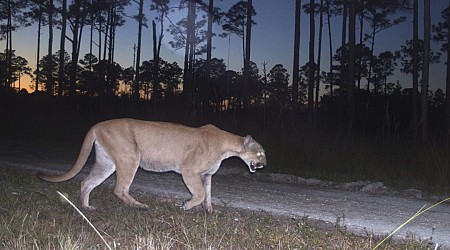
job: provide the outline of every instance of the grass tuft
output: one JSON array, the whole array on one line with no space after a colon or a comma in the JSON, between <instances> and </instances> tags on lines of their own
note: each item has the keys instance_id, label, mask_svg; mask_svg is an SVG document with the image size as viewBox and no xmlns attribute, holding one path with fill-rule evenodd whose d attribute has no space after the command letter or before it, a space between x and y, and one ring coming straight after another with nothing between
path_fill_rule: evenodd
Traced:
<instances>
[{"instance_id":1,"label":"grass tuft","mask_svg":"<svg viewBox=\"0 0 450 250\"><path fill-rule=\"evenodd\" d=\"M93 229L96 233L102 240L108 248L108 249L112 250L112 249L109 244L108 244L104 238L100 233L95 227L83 213L78 209L76 205L71 202L67 197L67 194L62 194L61 192L57 191L58 195L60 195L63 199L65 201L69 203L83 218L83 219L87 221L88 223Z\"/></svg>"},{"instance_id":2,"label":"grass tuft","mask_svg":"<svg viewBox=\"0 0 450 250\"><path fill-rule=\"evenodd\" d=\"M424 206L420 209L416 213L403 223L399 226L391 233L387 236L374 247L373 250L377 249L380 246L387 240L389 239L397 232L407 224L422 214L439 205L450 200L450 198L447 198L443 200L425 209L424 210L425 206Z\"/></svg>"}]
</instances>

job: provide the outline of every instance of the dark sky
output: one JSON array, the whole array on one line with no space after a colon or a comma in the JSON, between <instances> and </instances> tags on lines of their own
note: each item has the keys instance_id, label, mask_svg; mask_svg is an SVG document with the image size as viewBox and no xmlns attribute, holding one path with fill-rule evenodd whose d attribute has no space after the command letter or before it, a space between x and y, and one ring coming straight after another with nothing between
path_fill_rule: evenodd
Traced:
<instances>
[{"instance_id":1,"label":"dark sky","mask_svg":"<svg viewBox=\"0 0 450 250\"><path fill-rule=\"evenodd\" d=\"M262 74L262 63L267 61L267 70L271 69L275 64L282 64L292 76L293 46L294 14L295 0L254 0L253 4L257 14L253 19L258 23L253 28L252 37L251 60L256 62ZM393 51L398 50L405 41L412 38L412 13L401 13L407 17L407 21L389 29L382 31L377 35L375 43L375 54L389 50ZM131 66L133 62L133 46L137 40L137 22L126 17L126 25L117 29L117 36L115 60L124 68ZM217 37L213 39L213 46L217 49L213 50L213 57L222 58L231 70L240 70L243 64L242 53L242 41L236 35L232 35L230 39ZM33 26L20 30L13 35L13 41L16 54L26 58L34 70L36 62L37 26ZM446 57L441 57L441 63L431 66L430 85L431 89L445 88L445 65ZM307 61L308 55L309 29L309 16L302 12L301 21L301 52L300 66L304 65ZM163 41L162 58L168 61L176 61L182 67L184 50L174 51L168 43L172 38L170 34L166 33ZM152 58L152 45L151 30L144 28L141 60L148 60ZM340 47L341 18L336 16L332 21L332 31L333 51ZM441 12L447 5L448 1L432 1L432 24L441 21ZM324 20L322 70L328 70L328 43L329 39L326 28L326 20ZM399 72L388 80L393 83L399 80L403 88L411 88L411 76ZM226 12L236 1L227 0L221 1L215 0L216 5ZM41 56L47 52L47 30L45 26L42 33L41 48ZM82 44L81 58L88 50L87 43L90 30L85 29ZM170 18L174 21L178 20L186 15L185 11L177 11L170 14ZM149 10L150 1L146 0L144 9L147 17L151 21L155 16ZM54 34L55 39L53 51L56 52L59 48L59 30L55 29ZM137 13L137 5L132 1L133 5L128 6L126 10L131 15ZM420 12L420 31L419 35L422 36L423 24L422 12ZM432 43L433 50L439 50L440 46ZM215 32L222 33L220 27L214 26ZM367 34L369 26L366 22L364 30ZM5 41L0 41L0 46L5 47ZM419 1L419 6L423 9L423 1ZM177 6L178 1L173 1L173 6ZM316 16L316 26L318 23L318 16ZM66 48L70 48L68 43Z\"/></svg>"}]
</instances>

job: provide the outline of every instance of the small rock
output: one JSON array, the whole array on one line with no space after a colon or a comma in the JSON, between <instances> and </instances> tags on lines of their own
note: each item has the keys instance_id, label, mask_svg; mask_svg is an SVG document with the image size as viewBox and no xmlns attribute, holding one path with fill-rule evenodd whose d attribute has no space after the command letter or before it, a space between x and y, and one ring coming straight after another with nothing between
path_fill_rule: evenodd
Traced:
<instances>
[{"instance_id":1,"label":"small rock","mask_svg":"<svg viewBox=\"0 0 450 250\"><path fill-rule=\"evenodd\" d=\"M410 197L413 197L418 199L422 198L422 191L415 189L409 189L404 191L404 194Z\"/></svg>"},{"instance_id":2,"label":"small rock","mask_svg":"<svg viewBox=\"0 0 450 250\"><path fill-rule=\"evenodd\" d=\"M381 193L385 191L387 189L385 185L381 182L375 182L367 185L360 189L361 192L372 193Z\"/></svg>"},{"instance_id":3,"label":"small rock","mask_svg":"<svg viewBox=\"0 0 450 250\"><path fill-rule=\"evenodd\" d=\"M338 185L338 188L342 188L341 189L353 191L360 190L369 184L371 183L368 181L354 181L356 182L351 182L345 183Z\"/></svg>"}]
</instances>

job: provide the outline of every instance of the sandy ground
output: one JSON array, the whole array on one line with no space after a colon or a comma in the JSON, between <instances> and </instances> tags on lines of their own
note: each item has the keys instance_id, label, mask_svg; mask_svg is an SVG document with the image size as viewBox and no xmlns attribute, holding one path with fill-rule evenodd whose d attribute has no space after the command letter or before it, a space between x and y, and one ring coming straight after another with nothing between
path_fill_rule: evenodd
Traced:
<instances>
[{"instance_id":1,"label":"sandy ground","mask_svg":"<svg viewBox=\"0 0 450 250\"><path fill-rule=\"evenodd\" d=\"M381 183L361 182L338 184L311 179L304 179L292 176L261 173L249 174L245 165L236 160L227 162L212 179L212 204L228 207L265 211L277 215L291 216L297 218L307 217L311 219L340 225L357 234L365 235L370 234L381 236L389 234L422 208L427 208L438 201L434 199L426 198L417 190L395 191L385 186ZM60 173L69 169L76 158L78 151L47 147L43 148L38 145L0 143L0 162L6 165L41 171ZM430 210L408 224L394 236L402 238L412 234L417 239L432 241L443 249L450 249L450 203L445 203ZM156 174L139 170L131 188L134 191L147 192L178 201L190 198L190 194L184 185L180 175L173 173ZM106 183L114 185L114 174ZM90 167L86 166L81 176L85 175ZM95 207L95 199L91 202Z\"/></svg>"}]
</instances>

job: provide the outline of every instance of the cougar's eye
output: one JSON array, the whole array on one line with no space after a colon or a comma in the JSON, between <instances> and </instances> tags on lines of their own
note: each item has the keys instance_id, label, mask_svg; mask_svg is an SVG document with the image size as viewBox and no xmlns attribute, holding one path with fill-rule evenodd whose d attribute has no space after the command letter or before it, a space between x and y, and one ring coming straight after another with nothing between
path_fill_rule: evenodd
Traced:
<instances>
[{"instance_id":1,"label":"cougar's eye","mask_svg":"<svg viewBox=\"0 0 450 250\"><path fill-rule=\"evenodd\" d=\"M257 154L258 157L262 157L264 154L265 153L259 152Z\"/></svg>"}]
</instances>

